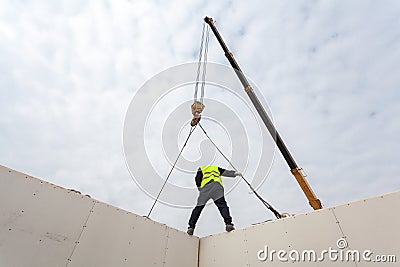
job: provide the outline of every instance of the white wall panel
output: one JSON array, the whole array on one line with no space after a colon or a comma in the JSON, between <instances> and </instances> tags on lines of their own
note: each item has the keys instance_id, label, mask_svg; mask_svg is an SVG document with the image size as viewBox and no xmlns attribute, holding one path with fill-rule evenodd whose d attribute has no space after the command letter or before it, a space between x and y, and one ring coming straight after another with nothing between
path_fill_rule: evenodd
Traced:
<instances>
[{"instance_id":1,"label":"white wall panel","mask_svg":"<svg viewBox=\"0 0 400 267\"><path fill-rule=\"evenodd\" d=\"M75 266L97 266L184 266L193 267L197 266L198 238L176 230L148 219L100 202L87 197L4 167L0 166L0 266L12 267Z\"/></svg>"},{"instance_id":2,"label":"white wall panel","mask_svg":"<svg viewBox=\"0 0 400 267\"><path fill-rule=\"evenodd\" d=\"M65 266L83 225L93 204L93 200L89 198L61 188L18 172L0 166L0 226L0 266L15 266L20 267L27 266L31 267L38 266Z\"/></svg>"},{"instance_id":3,"label":"white wall panel","mask_svg":"<svg viewBox=\"0 0 400 267\"><path fill-rule=\"evenodd\" d=\"M400 192L396 192L380 196L351 203L333 208L333 211L337 219L349 245L349 249L361 251L370 250L374 253L370 258L374 259L375 255L397 255L397 263L382 263L361 261L357 266L380 266L378 265L396 266L400 266L400 216L399 212L400 202Z\"/></svg>"},{"instance_id":4,"label":"white wall panel","mask_svg":"<svg viewBox=\"0 0 400 267\"><path fill-rule=\"evenodd\" d=\"M248 228L242 229L245 233L247 254L248 258L247 261L249 265L247 266L262 266L269 265L272 263L268 258L266 261L262 261L258 260L257 253L259 250L263 250L267 245L269 250L273 249L275 250L288 249L288 244L289 242L287 234L287 228L286 219L279 221L275 220L255 225ZM277 266L279 266L280 262L276 261L271 261ZM264 255L260 255L263 257Z\"/></svg>"},{"instance_id":5,"label":"white wall panel","mask_svg":"<svg viewBox=\"0 0 400 267\"><path fill-rule=\"evenodd\" d=\"M201 238L200 243L200 267L233 266L366 266L377 266L377 263L365 263L362 259L358 262L354 262L350 256L350 260L346 260L346 252L356 250L361 253L366 249L372 250L375 254L396 255L398 261L400 254L400 232L398 228L400 224L400 216L397 211L400 204L400 191L385 195L296 216L264 223L243 229L239 229L232 232ZM292 262L287 254L283 257L289 261L285 262L278 259L275 252L273 260L260 261L257 256L257 252L265 248L267 245L269 252L283 250L288 254L293 250L300 252L312 250L316 252L317 262L301 261ZM324 253L324 261L318 261L324 250L338 251L331 254L333 259L337 256L337 260L330 259L328 252ZM348 243L348 247L341 249L337 246L338 239L343 239ZM390 264L396 267L399 262Z\"/></svg>"},{"instance_id":6,"label":"white wall panel","mask_svg":"<svg viewBox=\"0 0 400 267\"><path fill-rule=\"evenodd\" d=\"M172 228L168 228L168 235L166 251L165 258L165 267L190 266L198 266L198 256L199 238L193 236L189 237L186 233Z\"/></svg>"},{"instance_id":7,"label":"white wall panel","mask_svg":"<svg viewBox=\"0 0 400 267\"><path fill-rule=\"evenodd\" d=\"M200 250L199 255L200 259L199 264L200 267L223 266L246 266L247 262L244 239L244 231L235 231L228 233L224 233L200 239Z\"/></svg>"},{"instance_id":8,"label":"white wall panel","mask_svg":"<svg viewBox=\"0 0 400 267\"><path fill-rule=\"evenodd\" d=\"M317 262L321 251L330 247L335 247L337 239L343 237L332 213L327 209L319 211L305 214L274 221L250 228L245 229L246 237L248 241L249 256L249 266L265 266L265 264L272 264L272 266L286 266L293 261L289 255L294 250L300 253L300 259L303 251L312 250L316 251L316 262L299 260L295 262L296 266L328 266L337 264L329 261ZM274 251L285 250L285 254L280 261L276 253L265 261L260 261L256 254L259 250L265 248L266 245L269 251L276 250ZM344 264L343 266L356 266L353 264Z\"/></svg>"},{"instance_id":9,"label":"white wall panel","mask_svg":"<svg viewBox=\"0 0 400 267\"><path fill-rule=\"evenodd\" d=\"M146 266L150 265L159 266L163 266L165 256L167 241L167 227L144 218L115 208L102 203L97 203L94 208L73 255L71 258L71 267L78 266ZM88 255L96 255L93 257L88 257Z\"/></svg>"}]
</instances>

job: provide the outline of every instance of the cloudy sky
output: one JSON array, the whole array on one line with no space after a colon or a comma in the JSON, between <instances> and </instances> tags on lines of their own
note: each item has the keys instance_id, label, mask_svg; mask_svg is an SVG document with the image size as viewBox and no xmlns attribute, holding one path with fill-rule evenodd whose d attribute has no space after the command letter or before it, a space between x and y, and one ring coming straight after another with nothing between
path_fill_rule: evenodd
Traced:
<instances>
[{"instance_id":1,"label":"cloudy sky","mask_svg":"<svg viewBox=\"0 0 400 267\"><path fill-rule=\"evenodd\" d=\"M305 169L310 183L325 207L339 204L400 189L397 167L400 157L400 104L400 31L400 1L390 1L208 1L14 1L0 0L0 158L0 164L68 188L73 188L100 200L145 216L153 202L133 181L125 163L122 141L125 114L132 99L141 86L159 72L176 65L197 60L203 19L206 15L213 17L219 30L245 72L257 85L270 106L276 126L299 165ZM278 152L267 180L258 190L281 212L300 213L311 211L306 200L283 159ZM243 227L274 218L247 189L243 182L227 196L236 227ZM190 210L157 204L151 218L181 230L186 230ZM210 206L202 213L196 234L201 236L223 231L223 224L214 206ZM213 35L210 35L209 61L228 64Z\"/></svg>"}]
</instances>

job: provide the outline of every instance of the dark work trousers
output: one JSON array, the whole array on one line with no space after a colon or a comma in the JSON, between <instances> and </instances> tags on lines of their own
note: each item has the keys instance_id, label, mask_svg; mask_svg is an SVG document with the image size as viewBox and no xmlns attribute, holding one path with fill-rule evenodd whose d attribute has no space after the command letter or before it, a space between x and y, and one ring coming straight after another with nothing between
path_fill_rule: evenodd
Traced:
<instances>
[{"instance_id":1,"label":"dark work trousers","mask_svg":"<svg viewBox=\"0 0 400 267\"><path fill-rule=\"evenodd\" d=\"M232 219L229 212L229 208L225 200L224 195L224 187L219 183L214 181L207 184L199 189L199 195L196 206L193 210L190 217L189 222L189 227L195 228L195 226L203 209L205 205L209 199L213 199L213 200L219 211L224 220L225 224L232 224Z\"/></svg>"}]
</instances>

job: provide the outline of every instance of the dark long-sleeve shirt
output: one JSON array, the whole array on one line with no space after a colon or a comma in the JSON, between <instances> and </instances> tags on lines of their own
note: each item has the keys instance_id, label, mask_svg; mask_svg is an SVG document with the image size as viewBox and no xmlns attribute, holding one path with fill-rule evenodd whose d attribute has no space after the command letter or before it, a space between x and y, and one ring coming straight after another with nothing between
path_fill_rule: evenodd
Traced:
<instances>
[{"instance_id":1,"label":"dark long-sleeve shirt","mask_svg":"<svg viewBox=\"0 0 400 267\"><path fill-rule=\"evenodd\" d=\"M231 177L235 177L235 171L233 170L226 170L222 168L218 167L219 173L220 171L221 176ZM195 180L196 182L197 187L199 187L201 186L201 182L203 178L203 174L200 168L199 168L196 174Z\"/></svg>"}]
</instances>

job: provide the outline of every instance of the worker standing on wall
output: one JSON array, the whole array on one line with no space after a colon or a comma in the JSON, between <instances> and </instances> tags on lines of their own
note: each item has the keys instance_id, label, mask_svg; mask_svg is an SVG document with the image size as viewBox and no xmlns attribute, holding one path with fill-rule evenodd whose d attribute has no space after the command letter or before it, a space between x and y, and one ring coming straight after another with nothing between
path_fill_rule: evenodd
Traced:
<instances>
[{"instance_id":1,"label":"worker standing on wall","mask_svg":"<svg viewBox=\"0 0 400 267\"><path fill-rule=\"evenodd\" d=\"M206 204L209 199L213 199L213 200L219 211L224 220L226 227L226 231L230 232L235 229L232 222L232 218L229 212L229 208L224 197L224 190L222 182L221 176L231 177L242 176L242 174L233 170L226 170L217 166L201 166L198 170L195 179L199 192L199 194L196 207L192 210L191 216L189 220L189 226L187 232L189 235L193 235L196 224L201 213Z\"/></svg>"}]
</instances>

